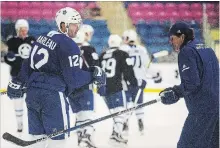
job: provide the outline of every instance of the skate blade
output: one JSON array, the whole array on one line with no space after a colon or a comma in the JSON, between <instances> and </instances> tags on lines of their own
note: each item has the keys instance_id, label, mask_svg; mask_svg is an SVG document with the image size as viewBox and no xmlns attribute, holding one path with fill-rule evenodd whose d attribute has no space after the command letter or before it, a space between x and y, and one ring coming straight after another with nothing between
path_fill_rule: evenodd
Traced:
<instances>
[{"instance_id":1,"label":"skate blade","mask_svg":"<svg viewBox=\"0 0 220 148\"><path fill-rule=\"evenodd\" d=\"M95 148L90 146L86 145L88 146L78 146L78 148Z\"/></svg>"},{"instance_id":2,"label":"skate blade","mask_svg":"<svg viewBox=\"0 0 220 148\"><path fill-rule=\"evenodd\" d=\"M109 145L113 146L115 148L126 148L127 146L127 144L118 142L114 141L116 140L110 139L109 141Z\"/></svg>"},{"instance_id":3,"label":"skate blade","mask_svg":"<svg viewBox=\"0 0 220 148\"><path fill-rule=\"evenodd\" d=\"M78 148L94 148L96 147L90 146L87 144L83 145L78 145Z\"/></svg>"}]
</instances>

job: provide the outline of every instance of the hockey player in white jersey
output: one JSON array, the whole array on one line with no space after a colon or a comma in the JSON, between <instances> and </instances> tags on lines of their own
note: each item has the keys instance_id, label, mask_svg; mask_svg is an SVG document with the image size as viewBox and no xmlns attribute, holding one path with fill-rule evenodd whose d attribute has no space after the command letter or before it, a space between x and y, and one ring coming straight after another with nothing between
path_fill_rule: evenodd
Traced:
<instances>
[{"instance_id":1,"label":"hockey player in white jersey","mask_svg":"<svg viewBox=\"0 0 220 148\"><path fill-rule=\"evenodd\" d=\"M137 96L138 89L141 84L142 80L148 81L147 80L147 74L146 72L147 66L150 61L150 57L147 52L146 48L140 45L136 45L137 37L137 35L135 31L133 30L126 30L123 35L123 42L124 44L119 48L124 51L125 51L129 54L130 60L130 61L132 64L136 79L138 80L138 86L137 86L132 89L128 91L126 91L127 107L128 108L138 104L143 103L143 88L138 99L139 100L135 100L136 94ZM139 131L140 131L142 135L144 132L144 111L143 109L139 109L135 111L138 122ZM130 119L127 119L127 122L124 123L124 131L127 135L128 133L128 120Z\"/></svg>"}]
</instances>

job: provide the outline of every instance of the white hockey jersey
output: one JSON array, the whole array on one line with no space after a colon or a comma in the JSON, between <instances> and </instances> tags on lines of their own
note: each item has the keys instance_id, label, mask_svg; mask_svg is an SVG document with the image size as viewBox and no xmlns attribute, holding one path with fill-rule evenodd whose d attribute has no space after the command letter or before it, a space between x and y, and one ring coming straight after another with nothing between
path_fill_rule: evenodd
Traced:
<instances>
[{"instance_id":1,"label":"white hockey jersey","mask_svg":"<svg viewBox=\"0 0 220 148\"><path fill-rule=\"evenodd\" d=\"M150 61L150 57L148 53L147 52L146 48L140 45L138 45L130 46L125 44L121 46L120 49L128 53L130 58L128 62L133 65L133 69L135 74L135 76L137 80L141 80L144 79L146 82L147 76L147 67ZM140 83L142 81L138 82Z\"/></svg>"}]
</instances>

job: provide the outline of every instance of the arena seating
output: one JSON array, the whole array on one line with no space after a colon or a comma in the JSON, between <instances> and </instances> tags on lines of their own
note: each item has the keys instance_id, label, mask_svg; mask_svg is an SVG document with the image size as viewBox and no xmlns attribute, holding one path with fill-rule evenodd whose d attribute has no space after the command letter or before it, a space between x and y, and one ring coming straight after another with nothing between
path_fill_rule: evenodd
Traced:
<instances>
[{"instance_id":1,"label":"arena seating","mask_svg":"<svg viewBox=\"0 0 220 148\"><path fill-rule=\"evenodd\" d=\"M128 11L128 13L131 17L134 23L136 24L137 17L146 21L156 21L162 19L162 21L167 17L168 21L170 19L174 21L183 20L192 20L201 21L202 17L202 4L200 3L188 3L184 2L180 3L175 3L167 2L169 3L159 2L125 2L125 5ZM209 20L218 19L219 5L215 5L214 3L207 3L207 13ZM178 16L179 15L179 17L170 18L172 17L172 15ZM214 23L211 20L210 23ZM179 14L178 15L174 15L177 14Z\"/></svg>"},{"instance_id":2,"label":"arena seating","mask_svg":"<svg viewBox=\"0 0 220 148\"><path fill-rule=\"evenodd\" d=\"M124 2L126 8L129 16L130 16L133 23L136 27L137 33L140 35L142 43L146 46L149 52L153 53L159 50L171 50L170 46L168 42L168 37L167 33L172 23L183 20L189 23L194 30L196 39L203 42L203 38L201 29L201 25L203 14L203 7L201 3L191 2ZM206 10L208 18L208 22L213 26L218 25L218 21L219 13L219 6L213 3L206 3L207 10Z\"/></svg>"},{"instance_id":3,"label":"arena seating","mask_svg":"<svg viewBox=\"0 0 220 148\"><path fill-rule=\"evenodd\" d=\"M40 34L45 33L51 30L57 30L56 23L54 20L55 13L61 8L66 7L66 6L71 7L79 11L80 12L85 8L92 8L98 5L97 4L96 2L54 2L49 1L37 2L29 2L25 1L21 2L17 2L13 1L15 2L1 2L1 25L2 27L1 32L2 40L5 41L9 35L15 35L15 31L14 26L16 20L21 18L26 19L28 20L30 27L29 34L38 37ZM107 41L110 34L106 21L102 20L85 20L84 23L93 26L95 32L93 38L91 42L92 45L96 47L97 52L100 53L102 49L106 46L107 46Z\"/></svg>"},{"instance_id":4,"label":"arena seating","mask_svg":"<svg viewBox=\"0 0 220 148\"><path fill-rule=\"evenodd\" d=\"M202 4L197 2L135 2L129 1L131 2L124 2L127 12L136 28L137 32L140 36L142 41L146 46L149 51L153 53L159 50L171 50L170 46L168 42L167 33L171 24L176 21L183 20L189 22L195 30L195 35L198 40L203 41L203 38L201 28L201 23L203 15ZM96 2L63 2L59 1L55 2L47 1L37 2L25 1L21 2L11 1L6 2L1 2L1 25L2 27L1 32L2 40L5 41L8 35L15 35L14 24L17 19L22 18L29 20L30 27L29 34L36 37L43 33L53 30L57 28L54 19L55 13L61 8L67 6L74 8L80 12L85 8L92 8L98 5ZM106 20L92 20L86 19L83 23L93 25L95 32L91 44L97 48L98 54L107 45L107 41L110 34L107 24ZM208 22L213 26L218 26L219 18L219 7L216 3L206 2L207 13L208 17Z\"/></svg>"}]
</instances>

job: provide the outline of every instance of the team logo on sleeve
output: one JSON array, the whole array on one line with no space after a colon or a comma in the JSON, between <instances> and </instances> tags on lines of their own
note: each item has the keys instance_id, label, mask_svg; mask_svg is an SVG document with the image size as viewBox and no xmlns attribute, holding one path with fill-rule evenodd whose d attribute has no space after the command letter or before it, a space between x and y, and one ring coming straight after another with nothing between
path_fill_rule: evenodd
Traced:
<instances>
[{"instance_id":1,"label":"team logo on sleeve","mask_svg":"<svg viewBox=\"0 0 220 148\"><path fill-rule=\"evenodd\" d=\"M182 73L183 72L188 69L191 67L189 67L184 64L182 69Z\"/></svg>"},{"instance_id":2,"label":"team logo on sleeve","mask_svg":"<svg viewBox=\"0 0 220 148\"><path fill-rule=\"evenodd\" d=\"M26 43L23 44L21 44L18 48L18 53L21 58L25 59L29 58L30 52L32 47L30 47L32 46Z\"/></svg>"}]
</instances>

